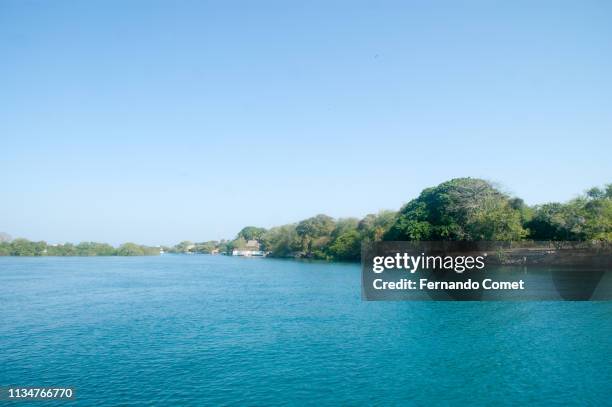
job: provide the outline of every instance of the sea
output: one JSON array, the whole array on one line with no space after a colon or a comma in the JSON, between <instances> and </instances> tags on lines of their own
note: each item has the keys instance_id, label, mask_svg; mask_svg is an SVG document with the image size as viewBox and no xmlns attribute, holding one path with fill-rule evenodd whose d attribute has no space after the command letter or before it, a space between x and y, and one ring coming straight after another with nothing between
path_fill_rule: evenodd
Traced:
<instances>
[{"instance_id":1,"label":"sea","mask_svg":"<svg viewBox=\"0 0 612 407\"><path fill-rule=\"evenodd\" d=\"M168 406L388 406L516 406L612 405L612 302L449 302L421 301L370 302L362 300L359 264L352 264L204 255L166 255L150 257L0 257L0 386L74 388L74 400L38 401L0 401L1 405Z\"/></svg>"}]
</instances>

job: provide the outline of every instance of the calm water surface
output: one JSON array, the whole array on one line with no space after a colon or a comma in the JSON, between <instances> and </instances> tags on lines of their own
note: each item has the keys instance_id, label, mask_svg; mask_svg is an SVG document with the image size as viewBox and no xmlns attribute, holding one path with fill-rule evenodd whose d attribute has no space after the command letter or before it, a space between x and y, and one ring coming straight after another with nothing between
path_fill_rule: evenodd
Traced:
<instances>
[{"instance_id":1,"label":"calm water surface","mask_svg":"<svg viewBox=\"0 0 612 407\"><path fill-rule=\"evenodd\" d=\"M393 405L611 405L612 396L612 303L532 302L528 303L390 302L361 302L359 265L312 263L265 259L246 259L216 256L169 256L126 258L0 258L0 385L68 385L76 387L78 400L57 405Z\"/></svg>"}]
</instances>

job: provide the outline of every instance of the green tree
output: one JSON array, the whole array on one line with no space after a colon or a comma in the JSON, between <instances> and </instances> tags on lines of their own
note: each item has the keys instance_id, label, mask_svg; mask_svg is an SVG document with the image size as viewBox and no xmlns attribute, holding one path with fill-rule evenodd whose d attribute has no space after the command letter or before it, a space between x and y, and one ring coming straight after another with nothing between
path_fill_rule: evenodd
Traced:
<instances>
[{"instance_id":1,"label":"green tree","mask_svg":"<svg viewBox=\"0 0 612 407\"><path fill-rule=\"evenodd\" d=\"M75 245L71 243L64 243L66 244L54 246L48 250L51 250L50 255L69 256L77 256L78 252Z\"/></svg>"},{"instance_id":2,"label":"green tree","mask_svg":"<svg viewBox=\"0 0 612 407\"><path fill-rule=\"evenodd\" d=\"M186 253L190 252L190 251L194 245L193 242L189 241L185 240L187 241L182 241L173 247L171 251L175 253Z\"/></svg>"},{"instance_id":3,"label":"green tree","mask_svg":"<svg viewBox=\"0 0 612 407\"><path fill-rule=\"evenodd\" d=\"M530 238L537 240L595 240L612 241L612 184L608 184L602 189L595 187L590 189L582 196L565 203L549 203L535 207L533 216L526 224L530 233Z\"/></svg>"},{"instance_id":4,"label":"green tree","mask_svg":"<svg viewBox=\"0 0 612 407\"><path fill-rule=\"evenodd\" d=\"M90 242L80 242L75 248L76 252L78 256L111 256L116 254L116 250L111 246L107 244L102 243Z\"/></svg>"},{"instance_id":5,"label":"green tree","mask_svg":"<svg viewBox=\"0 0 612 407\"><path fill-rule=\"evenodd\" d=\"M36 242L32 242L26 239L19 238L12 241L11 244L10 255L15 256L42 256L46 254L46 250L47 246L44 241Z\"/></svg>"},{"instance_id":6,"label":"green tree","mask_svg":"<svg viewBox=\"0 0 612 407\"><path fill-rule=\"evenodd\" d=\"M322 214L320 214L299 222L296 227L296 231L301 240L301 249L306 257L318 257L323 246L331 240L330 236L336 226L333 218Z\"/></svg>"},{"instance_id":7,"label":"green tree","mask_svg":"<svg viewBox=\"0 0 612 407\"><path fill-rule=\"evenodd\" d=\"M364 240L373 242L382 240L383 237L397 220L397 212L387 210L383 210L375 214L368 214L358 223L358 229Z\"/></svg>"},{"instance_id":8,"label":"green tree","mask_svg":"<svg viewBox=\"0 0 612 407\"><path fill-rule=\"evenodd\" d=\"M458 178L424 190L419 197L411 201L401 209L395 223L384 236L384 240L517 240L522 238L527 234L521 223L522 218L520 210L513 207L511 199L484 180L469 178Z\"/></svg>"},{"instance_id":9,"label":"green tree","mask_svg":"<svg viewBox=\"0 0 612 407\"><path fill-rule=\"evenodd\" d=\"M544 204L536 207L533 217L526 225L529 230L531 238L535 240L582 240L584 236L583 226L585 221L581 208L582 205L577 202L567 204L555 203Z\"/></svg>"},{"instance_id":10,"label":"green tree","mask_svg":"<svg viewBox=\"0 0 612 407\"><path fill-rule=\"evenodd\" d=\"M586 217L584 225L584 229L585 239L590 240L598 240L612 242L612 198L603 198L589 202L585 205L586 213Z\"/></svg>"},{"instance_id":11,"label":"green tree","mask_svg":"<svg viewBox=\"0 0 612 407\"><path fill-rule=\"evenodd\" d=\"M0 256L7 256L11 255L11 245L7 242L0 242Z\"/></svg>"},{"instance_id":12,"label":"green tree","mask_svg":"<svg viewBox=\"0 0 612 407\"><path fill-rule=\"evenodd\" d=\"M193 252L198 253L207 253L207 254L211 253L220 246L218 241L206 241L208 242L196 243L194 248L192 250Z\"/></svg>"},{"instance_id":13,"label":"green tree","mask_svg":"<svg viewBox=\"0 0 612 407\"><path fill-rule=\"evenodd\" d=\"M145 249L141 246L134 243L129 242L123 244L118 248L117 253L120 256L142 256L146 254Z\"/></svg>"},{"instance_id":14,"label":"green tree","mask_svg":"<svg viewBox=\"0 0 612 407\"><path fill-rule=\"evenodd\" d=\"M266 229L264 228L257 227L253 226L248 226L246 227L245 227L238 233L237 238L241 237L246 240L260 240L265 233L266 233Z\"/></svg>"},{"instance_id":15,"label":"green tree","mask_svg":"<svg viewBox=\"0 0 612 407\"><path fill-rule=\"evenodd\" d=\"M328 250L331 259L344 260L359 260L361 253L361 245L362 237L356 229L352 229L344 232L333 241Z\"/></svg>"},{"instance_id":16,"label":"green tree","mask_svg":"<svg viewBox=\"0 0 612 407\"><path fill-rule=\"evenodd\" d=\"M293 257L301 248L301 239L297 233L295 225L290 224L272 228L265 233L262 237L262 242L263 250L269 251L271 256L276 257Z\"/></svg>"},{"instance_id":17,"label":"green tree","mask_svg":"<svg viewBox=\"0 0 612 407\"><path fill-rule=\"evenodd\" d=\"M247 240L243 237L239 236L239 237L232 241L229 246L230 251L235 249L240 250L244 249L246 248Z\"/></svg>"}]
</instances>

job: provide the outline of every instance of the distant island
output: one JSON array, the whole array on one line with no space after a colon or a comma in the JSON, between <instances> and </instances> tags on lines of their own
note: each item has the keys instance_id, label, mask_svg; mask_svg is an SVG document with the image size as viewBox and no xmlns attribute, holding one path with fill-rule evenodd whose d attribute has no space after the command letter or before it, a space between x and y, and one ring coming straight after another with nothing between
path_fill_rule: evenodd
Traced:
<instances>
[{"instance_id":1,"label":"distant island","mask_svg":"<svg viewBox=\"0 0 612 407\"><path fill-rule=\"evenodd\" d=\"M398 211L383 210L376 214L368 214L363 219L351 218L336 219L322 214L295 223L267 229L253 226L244 227L233 240L210 241L197 243L185 241L171 247L161 246L155 247L126 243L116 248L104 243L87 242L51 245L43 241L35 242L24 239L12 239L5 233L0 233L0 256L129 256L158 255L162 253L191 253L250 255L266 255L271 257L355 261L360 260L362 242L417 240L501 241L540 240L565 241L599 241L612 242L612 183L602 188L593 187L584 194L568 202L529 206L521 199L504 193L487 181L475 178L457 178L425 190Z\"/></svg>"},{"instance_id":2,"label":"distant island","mask_svg":"<svg viewBox=\"0 0 612 407\"><path fill-rule=\"evenodd\" d=\"M11 240L7 240L0 242L0 256L133 256L156 255L160 255L160 247L155 247L140 245L133 243L124 243L117 248L105 243L89 242L82 242L78 244L67 243L63 244L49 244L43 241L36 242L21 238Z\"/></svg>"}]
</instances>

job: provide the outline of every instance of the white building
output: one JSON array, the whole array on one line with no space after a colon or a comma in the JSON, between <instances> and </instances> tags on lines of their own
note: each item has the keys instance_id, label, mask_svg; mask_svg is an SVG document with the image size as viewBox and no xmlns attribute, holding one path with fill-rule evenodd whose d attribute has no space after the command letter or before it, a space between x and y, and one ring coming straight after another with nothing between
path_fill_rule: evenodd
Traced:
<instances>
[{"instance_id":1,"label":"white building","mask_svg":"<svg viewBox=\"0 0 612 407\"><path fill-rule=\"evenodd\" d=\"M232 250L232 256L258 257L262 257L265 256L265 251L260 250L261 246L257 240L248 240L244 248L236 249Z\"/></svg>"}]
</instances>

